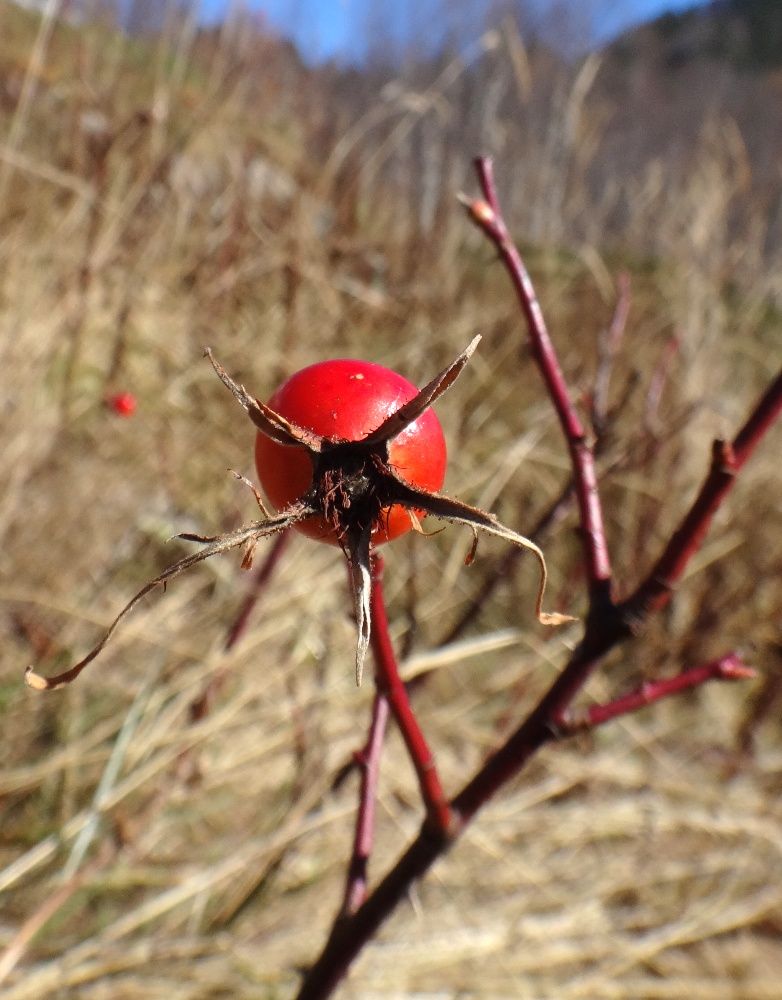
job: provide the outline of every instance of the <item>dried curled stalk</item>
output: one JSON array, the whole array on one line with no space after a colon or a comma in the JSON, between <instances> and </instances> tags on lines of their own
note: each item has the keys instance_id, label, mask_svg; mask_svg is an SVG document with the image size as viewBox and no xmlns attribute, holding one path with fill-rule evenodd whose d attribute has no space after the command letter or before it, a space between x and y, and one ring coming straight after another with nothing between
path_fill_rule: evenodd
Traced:
<instances>
[{"instance_id":1,"label":"dried curled stalk","mask_svg":"<svg viewBox=\"0 0 782 1000\"><path fill-rule=\"evenodd\" d=\"M29 667L25 674L26 684L38 690L53 690L72 682L103 649L122 620L146 594L196 564L216 554L244 545L243 568L249 568L257 541L311 518L322 517L332 525L349 561L358 628L355 664L357 685L361 685L363 666L371 634L370 604L372 532L389 508L397 504L406 508L417 525L413 511L423 511L442 520L471 527L477 544L478 528L533 552L540 566L540 582L534 610L539 621L548 626L574 620L568 616L541 610L547 577L546 563L541 549L531 541L501 524L493 515L443 495L413 486L400 477L388 460L388 443L416 420L452 385L481 341L477 336L460 356L374 430L357 442L321 436L280 416L232 380L207 348L206 354L219 378L239 401L258 430L280 444L305 449L313 462L313 482L304 495L274 517L266 515L259 493L252 487L265 518L216 537L185 534L176 537L205 545L200 551L181 559L143 587L120 612L98 644L70 670L46 679ZM475 543L467 561L474 555Z\"/></svg>"}]
</instances>

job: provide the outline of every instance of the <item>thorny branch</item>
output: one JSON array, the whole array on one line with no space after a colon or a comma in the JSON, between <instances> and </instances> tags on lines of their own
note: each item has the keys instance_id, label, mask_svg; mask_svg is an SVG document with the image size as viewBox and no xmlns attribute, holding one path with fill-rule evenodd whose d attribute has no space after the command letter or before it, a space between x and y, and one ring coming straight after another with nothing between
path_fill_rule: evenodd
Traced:
<instances>
[{"instance_id":1,"label":"thorny branch","mask_svg":"<svg viewBox=\"0 0 782 1000\"><path fill-rule=\"evenodd\" d=\"M682 672L673 677L647 682L635 691L604 704L594 705L580 712L567 712L559 725L563 735L592 729L615 719L712 680L724 680L733 681L755 678L756 672L746 665L738 654L734 652L717 659Z\"/></svg>"},{"instance_id":2,"label":"thorny branch","mask_svg":"<svg viewBox=\"0 0 782 1000\"><path fill-rule=\"evenodd\" d=\"M583 426L571 398L562 372L530 277L519 253L509 234L500 209L491 159L477 158L475 165L485 201L462 199L472 220L495 246L511 278L527 323L532 354L539 368L560 421L570 453L579 508L590 601L591 606L611 598L611 568L597 488L594 457Z\"/></svg>"},{"instance_id":3,"label":"thorny branch","mask_svg":"<svg viewBox=\"0 0 782 1000\"><path fill-rule=\"evenodd\" d=\"M371 601L374 623L372 642L378 691L387 697L395 720L399 728L417 775L422 799L426 810L427 824L442 833L450 830L452 819L449 806L439 778L433 756L410 703L407 691L401 679L389 632L383 590L383 560L376 554L373 560Z\"/></svg>"},{"instance_id":4,"label":"thorny branch","mask_svg":"<svg viewBox=\"0 0 782 1000\"><path fill-rule=\"evenodd\" d=\"M670 601L674 587L680 580L690 560L700 547L716 512L735 484L737 476L763 437L782 412L782 371L780 371L732 442L714 441L711 468L705 481L689 512L679 528L673 535L648 577L623 605L623 612L629 621L638 622L652 612L661 610Z\"/></svg>"},{"instance_id":5,"label":"thorny branch","mask_svg":"<svg viewBox=\"0 0 782 1000\"><path fill-rule=\"evenodd\" d=\"M579 508L591 604L582 639L567 665L527 718L450 802L449 824L433 826L427 817L418 836L356 912L338 918L316 963L306 972L297 1000L320 1000L329 996L346 975L354 959L406 895L413 882L423 876L477 813L544 745L711 680L737 680L752 676L752 672L735 653L644 686L635 692L577 715L570 709L574 699L607 652L633 635L641 620L668 602L673 584L680 579L686 565L702 541L714 514L734 483L736 475L782 410L782 373L778 375L732 444L716 443L712 468L698 497L649 577L625 604L615 604L611 592L611 572L596 481L592 451L568 393L531 281L502 219L490 161L482 158L475 162L485 201L463 199L473 220L495 244L509 272L528 323L534 354L563 428L570 453Z\"/></svg>"}]
</instances>

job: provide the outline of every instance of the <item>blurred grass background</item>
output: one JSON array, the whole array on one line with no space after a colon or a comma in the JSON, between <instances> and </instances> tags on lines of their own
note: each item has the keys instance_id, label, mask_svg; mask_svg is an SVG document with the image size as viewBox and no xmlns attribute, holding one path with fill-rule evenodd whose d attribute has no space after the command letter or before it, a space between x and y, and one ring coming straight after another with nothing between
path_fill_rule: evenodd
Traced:
<instances>
[{"instance_id":1,"label":"blurred grass background","mask_svg":"<svg viewBox=\"0 0 782 1000\"><path fill-rule=\"evenodd\" d=\"M356 775L333 789L334 777L363 742L373 690L352 683L354 632L341 553L295 539L241 643L225 654L222 645L250 584L235 555L212 560L147 600L74 686L42 697L21 684L27 663L51 674L85 652L133 593L186 550L169 536L183 530L214 534L256 517L252 495L224 470L252 475L253 428L201 356L207 344L233 377L265 399L284 375L325 356L358 356L386 364L421 385L481 332L484 341L457 385L437 406L451 450L446 490L525 532L557 498L569 476L566 449L532 363L508 278L454 201L457 189L475 191L470 156L494 151L507 216L522 244L573 394L587 410L621 272L631 274L632 308L612 377L599 469L618 594L627 593L650 567L705 476L712 438L732 435L781 362L782 252L773 169L762 173L739 114L689 119L686 148L621 142L623 51L566 63L503 20L466 54L399 68L305 69L291 49L240 17L203 32L186 11L172 14L154 36L129 37L101 18L81 25L34 15L0 0L0 468L0 707L0 974L10 998L279 998L293 995L298 969L316 955L339 903L356 799ZM546 751L478 819L360 959L340 995L354 997L773 999L782 980L782 744L778 719L782 684L782 472L777 428L746 469L669 609L640 640L616 653L586 693L597 701L739 647L760 673L752 685L714 685ZM448 790L454 793L551 680L578 636L578 627L547 634L532 623L537 568L523 560L454 646L437 649L505 553L500 543L482 539L474 565L462 567L471 537L452 527L433 537L404 539L386 552L391 628L409 673L439 664L415 700ZM383 873L421 823L414 775L393 732L384 757L372 875ZM541 539L551 565L551 605L584 612L579 548L572 511ZM212 713L193 723L191 704L228 670ZM119 418L104 401L120 390L139 399L133 418Z\"/></svg>"}]
</instances>

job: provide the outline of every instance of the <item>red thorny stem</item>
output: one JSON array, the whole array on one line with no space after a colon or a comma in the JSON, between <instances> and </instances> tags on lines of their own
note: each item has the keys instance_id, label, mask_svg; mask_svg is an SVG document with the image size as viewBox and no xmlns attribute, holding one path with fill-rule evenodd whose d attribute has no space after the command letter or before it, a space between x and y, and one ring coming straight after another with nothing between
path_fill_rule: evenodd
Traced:
<instances>
[{"instance_id":1,"label":"red thorny stem","mask_svg":"<svg viewBox=\"0 0 782 1000\"><path fill-rule=\"evenodd\" d=\"M591 604L600 603L610 597L611 568L597 488L594 457L583 426L570 396L530 277L518 251L510 237L500 209L491 160L481 156L474 162L485 201L466 201L471 218L493 243L501 257L511 278L527 323L532 354L540 370L561 424L570 453L580 514L586 569Z\"/></svg>"},{"instance_id":2,"label":"red thorny stem","mask_svg":"<svg viewBox=\"0 0 782 1000\"><path fill-rule=\"evenodd\" d=\"M782 409L782 372L778 375L732 444L715 446L715 462L696 501L650 575L629 601L617 606L610 596L611 573L591 449L569 395L531 283L517 250L511 244L500 210L489 159L475 161L486 202L465 200L472 218L498 249L512 279L528 323L535 356L561 422L570 452L580 515L591 605L582 640L563 671L527 718L450 803L449 821L432 824L433 803L444 820L448 809L428 785L428 815L418 836L355 913L337 919L319 958L306 974L297 1000L324 1000L347 974L354 959L408 893L411 886L443 854L474 815L545 744L568 735L575 725L574 718L590 727L710 680L737 680L752 674L735 653L654 683L576 718L570 714L570 705L606 652L631 636L649 613L659 609L670 599L671 589L702 541L716 509L730 490L737 474ZM372 590L379 603L376 653L379 671L386 657L395 665L387 631L381 590ZM402 717L415 723L415 733L420 732L405 697ZM410 751L419 764L430 759L427 751Z\"/></svg>"},{"instance_id":3,"label":"red thorny stem","mask_svg":"<svg viewBox=\"0 0 782 1000\"><path fill-rule=\"evenodd\" d=\"M710 471L696 499L681 525L671 538L666 548L648 577L623 605L623 611L630 622L644 619L649 613L659 611L669 603L674 587L681 579L690 560L700 547L717 510L734 485L738 474L765 434L782 412L782 371L780 371L732 442L714 441Z\"/></svg>"},{"instance_id":4,"label":"red thorny stem","mask_svg":"<svg viewBox=\"0 0 782 1000\"><path fill-rule=\"evenodd\" d=\"M374 656L377 691L388 698L392 714L399 728L416 772L429 824L440 832L448 831L451 823L450 809L439 779L433 756L414 713L404 684L400 676L398 666L389 633L383 590L383 558L375 553L372 559L371 609L373 625L370 641Z\"/></svg>"},{"instance_id":5,"label":"red thorny stem","mask_svg":"<svg viewBox=\"0 0 782 1000\"><path fill-rule=\"evenodd\" d=\"M612 368L620 347L629 313L630 301L630 276L622 271L617 281L617 298L614 313L609 327L601 339L599 350L600 360L591 402L591 414L592 426L596 436L595 452L599 449L602 433L608 420L608 390ZM455 641L471 624L503 581L508 578L524 553L523 549L513 547L508 549L461 616L439 643L443 646ZM574 500L574 481L572 477L529 533L529 539L539 544L541 535L549 530L567 514ZM424 672L416 677L413 683L416 687L423 682L428 674Z\"/></svg>"}]
</instances>

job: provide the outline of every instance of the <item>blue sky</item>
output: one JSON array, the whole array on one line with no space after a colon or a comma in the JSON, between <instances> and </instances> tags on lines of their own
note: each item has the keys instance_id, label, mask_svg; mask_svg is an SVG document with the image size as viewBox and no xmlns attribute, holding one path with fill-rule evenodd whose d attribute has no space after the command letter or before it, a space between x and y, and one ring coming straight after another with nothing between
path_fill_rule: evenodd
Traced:
<instances>
[{"instance_id":1,"label":"blue sky","mask_svg":"<svg viewBox=\"0 0 782 1000\"><path fill-rule=\"evenodd\" d=\"M393 11L395 0L317 0L244 0L247 6L263 14L275 32L294 41L306 59L315 62L333 57L344 63L360 57L364 48L364 33L369 10L385 7L386 12ZM657 16L666 11L679 11L703 4L707 0L591 0L591 5L596 10L595 21L600 38L607 38L632 25ZM204 19L219 19L233 0L200 0ZM383 15L386 24L390 26L393 16L387 13ZM454 10L458 10L461 0L451 0ZM552 0L534 0L541 7ZM400 23L398 29L401 38L405 27ZM475 35L480 35L481 28L478 24ZM590 0L582 0L586 8ZM408 5L400 4L398 10Z\"/></svg>"}]
</instances>

